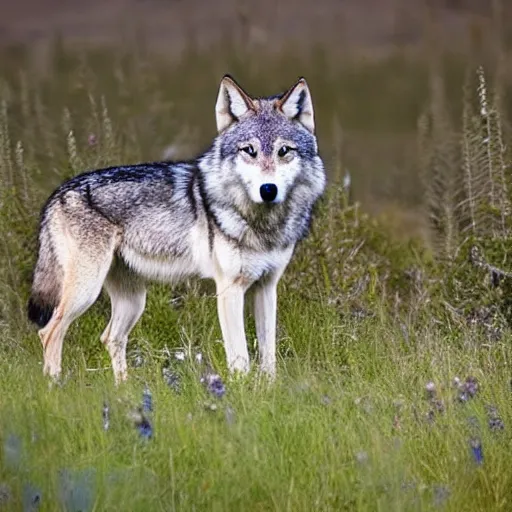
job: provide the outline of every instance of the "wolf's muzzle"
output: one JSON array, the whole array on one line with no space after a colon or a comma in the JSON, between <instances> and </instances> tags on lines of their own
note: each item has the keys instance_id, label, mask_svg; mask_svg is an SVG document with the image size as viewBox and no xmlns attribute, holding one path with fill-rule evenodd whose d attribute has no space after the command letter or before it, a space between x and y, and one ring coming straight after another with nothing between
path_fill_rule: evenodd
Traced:
<instances>
[{"instance_id":1,"label":"wolf's muzzle","mask_svg":"<svg viewBox=\"0 0 512 512\"><path fill-rule=\"evenodd\" d=\"M276 185L268 183L266 184L261 185L260 190L260 195L264 202L270 202L274 201L277 196L278 190Z\"/></svg>"}]
</instances>

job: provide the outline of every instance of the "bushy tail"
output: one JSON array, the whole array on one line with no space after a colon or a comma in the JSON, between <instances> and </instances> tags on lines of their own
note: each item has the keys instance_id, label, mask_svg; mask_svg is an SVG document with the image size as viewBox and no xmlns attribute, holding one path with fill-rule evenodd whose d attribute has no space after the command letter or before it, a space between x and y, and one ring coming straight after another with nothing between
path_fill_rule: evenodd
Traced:
<instances>
[{"instance_id":1,"label":"bushy tail","mask_svg":"<svg viewBox=\"0 0 512 512\"><path fill-rule=\"evenodd\" d=\"M50 320L54 310L60 301L62 284L62 271L55 254L55 249L53 244L47 227L43 225L40 235L40 243L38 259L34 274L31 295L29 299L27 308L28 318L42 329Z\"/></svg>"}]
</instances>

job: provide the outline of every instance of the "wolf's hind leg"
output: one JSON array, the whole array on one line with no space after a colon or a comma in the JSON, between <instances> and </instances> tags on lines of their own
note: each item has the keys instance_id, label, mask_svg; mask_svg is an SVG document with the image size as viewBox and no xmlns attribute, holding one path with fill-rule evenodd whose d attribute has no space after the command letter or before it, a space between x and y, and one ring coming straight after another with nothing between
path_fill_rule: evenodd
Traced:
<instances>
[{"instance_id":1,"label":"wolf's hind leg","mask_svg":"<svg viewBox=\"0 0 512 512\"><path fill-rule=\"evenodd\" d=\"M93 305L100 293L112 259L113 249L110 254L106 253L100 261L90 261L87 256L76 257L64 271L61 300L55 309L49 322L39 333L44 352L44 373L54 378L60 376L61 368L62 348L64 337L71 323Z\"/></svg>"},{"instance_id":2,"label":"wolf's hind leg","mask_svg":"<svg viewBox=\"0 0 512 512\"><path fill-rule=\"evenodd\" d=\"M116 384L127 379L126 351L128 340L128 336L144 311L146 298L146 291L144 282L136 276L121 262L117 260L109 273L105 282L105 287L111 299L111 318L100 339L105 345L111 358Z\"/></svg>"}]
</instances>

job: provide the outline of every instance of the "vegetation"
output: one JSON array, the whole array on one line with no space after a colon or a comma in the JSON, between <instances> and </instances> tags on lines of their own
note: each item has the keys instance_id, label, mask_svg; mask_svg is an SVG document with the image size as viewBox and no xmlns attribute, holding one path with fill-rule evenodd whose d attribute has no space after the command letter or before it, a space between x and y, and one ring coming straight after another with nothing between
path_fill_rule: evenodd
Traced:
<instances>
[{"instance_id":1,"label":"vegetation","mask_svg":"<svg viewBox=\"0 0 512 512\"><path fill-rule=\"evenodd\" d=\"M512 502L511 441L511 231L508 79L500 61L482 58L478 63L447 54L408 55L402 51L373 63L340 59L320 47L300 59L290 50L277 55L235 51L227 41L205 53L191 49L172 65L135 47L124 50L75 50L56 39L46 75L34 73L27 48L15 47L4 53L0 97L0 509L81 510L509 510ZM107 354L98 339L110 312L104 297L71 327L64 346L62 386L49 387L41 372L42 352L34 327L27 324L25 308L37 247L37 224L40 207L57 183L83 170L122 163L191 156L210 140L214 132L213 106L220 76L228 71L254 94L273 93L301 74L307 77L314 96L321 148L330 169L331 187L319 207L311 236L301 245L279 288L279 377L273 386L259 380L256 371L245 379L230 379L226 374L212 285L192 281L173 288L152 284L145 314L130 338L130 382L116 390ZM248 317L249 340L255 340L254 324Z\"/></svg>"}]
</instances>

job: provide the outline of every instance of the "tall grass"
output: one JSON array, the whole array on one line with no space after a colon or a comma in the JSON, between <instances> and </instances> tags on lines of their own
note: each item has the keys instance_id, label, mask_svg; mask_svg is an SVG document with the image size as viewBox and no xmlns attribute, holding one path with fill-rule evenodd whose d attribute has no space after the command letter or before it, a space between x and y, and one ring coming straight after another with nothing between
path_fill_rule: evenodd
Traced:
<instances>
[{"instance_id":1,"label":"tall grass","mask_svg":"<svg viewBox=\"0 0 512 512\"><path fill-rule=\"evenodd\" d=\"M510 85L502 75L493 83L487 72L448 55L433 61L401 54L376 63L339 62L322 47L303 58L291 51L262 57L222 47L203 54L192 49L174 64L132 51L72 51L57 40L46 77L35 75L22 48L7 62L0 89L0 509L143 510L508 510L511 500L512 474L508 468L511 420L510 381L509 220L510 216L509 133L505 93ZM256 372L241 381L227 377L213 290L209 283L186 283L172 288L151 284L146 312L132 334L129 349L131 382L116 390L107 355L98 338L110 313L104 297L73 325L65 341L62 386L50 388L41 375L41 346L24 315L35 255L39 208L60 181L85 169L161 158L163 154L187 158L204 148L214 133L213 106L219 79L225 71L233 74L254 94L276 93L299 75L306 75L314 95L321 148L330 169L331 185L316 214L311 236L301 244L279 287L279 377L273 386L259 380ZM389 205L391 186L404 219L412 210L429 227L427 241L402 235L403 225L368 214L370 198ZM205 386L212 372L219 372L227 391L220 399ZM248 337L253 360L256 354L254 320L248 315ZM152 393L153 411L138 411L145 388ZM341 184L347 175L352 179L348 190ZM103 410L108 410L108 428L104 427ZM148 439L145 418L154 434Z\"/></svg>"}]
</instances>

